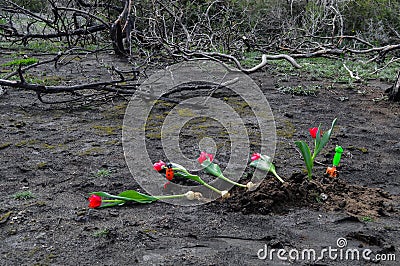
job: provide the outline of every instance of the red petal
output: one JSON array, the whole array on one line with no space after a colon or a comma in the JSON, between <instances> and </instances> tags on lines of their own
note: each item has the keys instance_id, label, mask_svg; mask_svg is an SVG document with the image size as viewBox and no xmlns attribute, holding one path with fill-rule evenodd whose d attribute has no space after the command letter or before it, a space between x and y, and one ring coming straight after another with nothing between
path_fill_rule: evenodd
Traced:
<instances>
[{"instance_id":1,"label":"red petal","mask_svg":"<svg viewBox=\"0 0 400 266\"><path fill-rule=\"evenodd\" d=\"M258 153L253 153L253 155L251 157L251 161L253 161L257 160L261 158L261 155Z\"/></svg>"},{"instance_id":2,"label":"red petal","mask_svg":"<svg viewBox=\"0 0 400 266\"><path fill-rule=\"evenodd\" d=\"M213 158L214 158L212 154L209 154L205 152L201 152L200 157L199 156L198 160L201 165L205 160L209 159L211 163L212 160L213 162Z\"/></svg>"},{"instance_id":3,"label":"red petal","mask_svg":"<svg viewBox=\"0 0 400 266\"><path fill-rule=\"evenodd\" d=\"M162 167L166 165L165 163L166 162L164 162L160 160L160 161L153 164L153 168L157 171L160 171L164 168Z\"/></svg>"},{"instance_id":4,"label":"red petal","mask_svg":"<svg viewBox=\"0 0 400 266\"><path fill-rule=\"evenodd\" d=\"M310 128L309 130L311 137L315 139L316 137L316 135L318 131L318 127L313 127L315 128Z\"/></svg>"},{"instance_id":5,"label":"red petal","mask_svg":"<svg viewBox=\"0 0 400 266\"><path fill-rule=\"evenodd\" d=\"M96 208L101 206L102 202L102 198L100 196L96 195L95 196L94 194L90 196L88 200L89 200L89 208Z\"/></svg>"},{"instance_id":6,"label":"red petal","mask_svg":"<svg viewBox=\"0 0 400 266\"><path fill-rule=\"evenodd\" d=\"M198 159L198 161L201 165L206 159L207 161L206 153L205 152L201 152L201 153Z\"/></svg>"}]
</instances>

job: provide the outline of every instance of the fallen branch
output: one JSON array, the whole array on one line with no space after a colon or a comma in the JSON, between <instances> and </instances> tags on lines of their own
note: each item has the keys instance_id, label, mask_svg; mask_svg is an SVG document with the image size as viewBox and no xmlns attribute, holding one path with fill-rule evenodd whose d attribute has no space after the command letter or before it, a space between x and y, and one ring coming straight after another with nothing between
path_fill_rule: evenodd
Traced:
<instances>
[{"instance_id":1,"label":"fallen branch","mask_svg":"<svg viewBox=\"0 0 400 266\"><path fill-rule=\"evenodd\" d=\"M69 86L49 86L45 85L28 83L24 81L19 81L0 79L0 86L6 86L10 87L17 88L34 91L40 93L44 93L48 94L52 93L71 92L90 89L95 90L104 90L106 85L108 86L122 82L121 80L116 81L102 82L84 84Z\"/></svg>"},{"instance_id":2,"label":"fallen branch","mask_svg":"<svg viewBox=\"0 0 400 266\"><path fill-rule=\"evenodd\" d=\"M56 104L74 102L94 96L94 94L88 95L81 95L75 99L55 102L50 102L43 100L42 94L52 94L66 92L76 95L77 91L86 90L90 90L129 95L135 95L145 100L151 101L154 100L160 100L193 108L202 109L208 109L204 105L188 103L182 103L178 100L175 100L168 97L154 95L150 93L136 90L141 84L133 84L121 86L117 84L123 82L120 80L116 81L92 83L70 86L48 86L44 85L27 83L23 78L21 71L17 71L20 75L21 81L13 81L0 79L0 86L5 86L33 91L35 91L39 100L43 103L50 104Z\"/></svg>"},{"instance_id":3,"label":"fallen branch","mask_svg":"<svg viewBox=\"0 0 400 266\"><path fill-rule=\"evenodd\" d=\"M351 78L356 79L358 81L362 79L357 75L354 75L354 73L343 63L344 68L349 72Z\"/></svg>"},{"instance_id":4,"label":"fallen branch","mask_svg":"<svg viewBox=\"0 0 400 266\"><path fill-rule=\"evenodd\" d=\"M220 58L224 59L228 59L233 62L238 69L242 72L248 74L253 73L257 71L267 65L269 59L270 60L287 60L290 64L296 68L301 68L301 67L292 56L284 54L273 55L269 55L263 54L261 58L261 62L258 65L251 68L244 68L241 64L237 58L231 55L214 52L189 52L181 51L187 56L194 56L198 57L199 56L204 57L208 59L222 63L222 61L218 59Z\"/></svg>"}]
</instances>

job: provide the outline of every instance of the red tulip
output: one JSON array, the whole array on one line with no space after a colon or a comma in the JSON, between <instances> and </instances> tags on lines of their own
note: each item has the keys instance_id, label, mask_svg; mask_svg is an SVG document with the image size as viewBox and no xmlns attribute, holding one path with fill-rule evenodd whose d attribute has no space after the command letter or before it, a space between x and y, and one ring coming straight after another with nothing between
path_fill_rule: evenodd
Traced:
<instances>
[{"instance_id":1,"label":"red tulip","mask_svg":"<svg viewBox=\"0 0 400 266\"><path fill-rule=\"evenodd\" d=\"M259 153L253 153L253 155L251 157L251 161L255 161L261 158L261 154Z\"/></svg>"},{"instance_id":2,"label":"red tulip","mask_svg":"<svg viewBox=\"0 0 400 266\"><path fill-rule=\"evenodd\" d=\"M315 139L316 137L316 135L318 131L318 127L313 127L315 128L310 128L309 131L312 138ZM322 135L322 131L320 131L321 136Z\"/></svg>"},{"instance_id":3,"label":"red tulip","mask_svg":"<svg viewBox=\"0 0 400 266\"><path fill-rule=\"evenodd\" d=\"M205 152L201 152L199 159L198 157L198 162L201 164L208 159L210 160L210 163L213 159L213 155L211 154L209 154Z\"/></svg>"},{"instance_id":4,"label":"red tulip","mask_svg":"<svg viewBox=\"0 0 400 266\"><path fill-rule=\"evenodd\" d=\"M166 163L160 160L159 162L154 163L153 167L156 171L160 172L166 164Z\"/></svg>"},{"instance_id":5,"label":"red tulip","mask_svg":"<svg viewBox=\"0 0 400 266\"><path fill-rule=\"evenodd\" d=\"M89 202L89 208L96 208L101 206L102 202L102 198L99 196L94 194L92 195L88 198Z\"/></svg>"}]
</instances>

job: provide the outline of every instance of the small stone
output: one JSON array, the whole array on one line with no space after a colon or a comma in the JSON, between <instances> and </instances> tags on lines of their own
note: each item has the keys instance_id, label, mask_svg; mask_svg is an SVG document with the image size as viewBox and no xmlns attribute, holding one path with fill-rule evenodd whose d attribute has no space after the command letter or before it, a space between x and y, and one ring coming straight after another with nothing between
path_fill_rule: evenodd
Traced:
<instances>
[{"instance_id":1,"label":"small stone","mask_svg":"<svg viewBox=\"0 0 400 266\"><path fill-rule=\"evenodd\" d=\"M326 201L328 199L328 195L324 193L322 193L321 192L320 197L322 201Z\"/></svg>"}]
</instances>

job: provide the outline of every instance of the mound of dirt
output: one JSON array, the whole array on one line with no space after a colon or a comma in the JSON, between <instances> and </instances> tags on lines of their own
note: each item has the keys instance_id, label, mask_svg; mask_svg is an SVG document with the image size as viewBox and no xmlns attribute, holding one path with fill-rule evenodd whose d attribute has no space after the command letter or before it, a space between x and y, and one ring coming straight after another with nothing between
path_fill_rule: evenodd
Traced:
<instances>
[{"instance_id":1,"label":"mound of dirt","mask_svg":"<svg viewBox=\"0 0 400 266\"><path fill-rule=\"evenodd\" d=\"M266 214L275 213L280 214L289 212L292 208L307 207L328 211L340 211L359 218L368 217L372 218L383 216L388 216L398 211L399 196L391 195L382 189L359 186L350 184L339 178L333 178L323 177L318 179L310 180L303 174L295 173L283 184L274 179L264 180L256 191L243 192L237 189L233 191L233 196L227 201L233 211L240 211L245 214Z\"/></svg>"}]
</instances>

